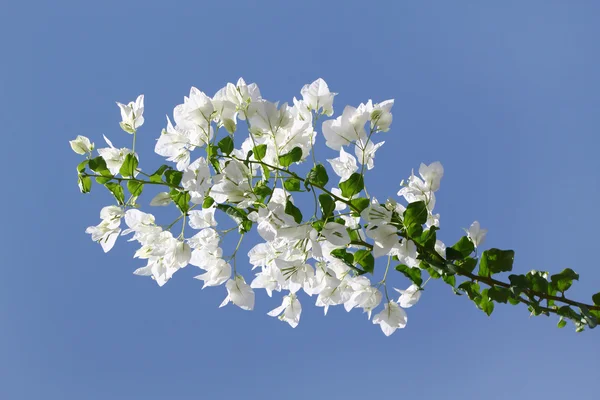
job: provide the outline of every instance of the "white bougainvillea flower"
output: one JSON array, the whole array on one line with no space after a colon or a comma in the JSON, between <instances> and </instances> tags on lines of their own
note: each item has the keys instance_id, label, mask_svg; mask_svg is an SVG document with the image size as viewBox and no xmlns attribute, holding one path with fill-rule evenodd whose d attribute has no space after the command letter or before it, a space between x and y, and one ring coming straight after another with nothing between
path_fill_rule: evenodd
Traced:
<instances>
[{"instance_id":1,"label":"white bougainvillea flower","mask_svg":"<svg viewBox=\"0 0 600 400\"><path fill-rule=\"evenodd\" d=\"M326 82L321 78L319 78L312 83L304 86L301 90L301 95L303 96L303 100L308 107L316 112L320 110L322 114L329 116L333 116L333 104L334 96L338 93L331 93Z\"/></svg>"},{"instance_id":2,"label":"white bougainvillea flower","mask_svg":"<svg viewBox=\"0 0 600 400\"><path fill-rule=\"evenodd\" d=\"M172 200L169 193L167 192L160 192L151 200L150 205L153 206L165 206L169 205L172 201Z\"/></svg>"},{"instance_id":3,"label":"white bougainvillea flower","mask_svg":"<svg viewBox=\"0 0 600 400\"><path fill-rule=\"evenodd\" d=\"M387 132L389 129L393 118L391 113L391 109L394 104L394 100L390 99L374 105L372 108L370 116L371 124L371 129L376 131Z\"/></svg>"},{"instance_id":4,"label":"white bougainvillea flower","mask_svg":"<svg viewBox=\"0 0 600 400\"><path fill-rule=\"evenodd\" d=\"M373 324L379 324L383 332L387 337L394 333L397 329L406 327L407 321L407 317L406 312L395 302L391 301L386 303L384 309L379 313L373 317Z\"/></svg>"},{"instance_id":5,"label":"white bougainvillea flower","mask_svg":"<svg viewBox=\"0 0 600 400\"><path fill-rule=\"evenodd\" d=\"M79 135L73 140L69 141L71 147L74 152L81 155L92 152L94 148L94 144L88 138L84 136Z\"/></svg>"},{"instance_id":6,"label":"white bougainvillea flower","mask_svg":"<svg viewBox=\"0 0 600 400\"><path fill-rule=\"evenodd\" d=\"M284 297L281 306L278 307L269 312L268 315L273 317L277 317L281 320L288 323L293 329L299 324L300 316L302 310L301 305L297 297L294 293L290 293L289 295Z\"/></svg>"},{"instance_id":7,"label":"white bougainvillea flower","mask_svg":"<svg viewBox=\"0 0 600 400\"><path fill-rule=\"evenodd\" d=\"M345 225L340 224L336 222L327 222L323 227L321 234L331 243L335 246L340 247L345 247L352 241L346 229Z\"/></svg>"},{"instance_id":8,"label":"white bougainvillea flower","mask_svg":"<svg viewBox=\"0 0 600 400\"><path fill-rule=\"evenodd\" d=\"M226 287L228 294L219 307L223 307L230 302L245 310L253 310L255 299L255 295L251 287L247 285L243 277L238 275L233 279L229 279L226 284Z\"/></svg>"},{"instance_id":9,"label":"white bougainvillea flower","mask_svg":"<svg viewBox=\"0 0 600 400\"><path fill-rule=\"evenodd\" d=\"M347 145L360 140L366 140L367 136L364 126L369 117L369 112L363 107L355 108L350 106L346 106L341 116L333 120L324 121L322 127L323 134L326 139L326 145L334 150L339 151L343 145Z\"/></svg>"},{"instance_id":10,"label":"white bougainvillea flower","mask_svg":"<svg viewBox=\"0 0 600 400\"><path fill-rule=\"evenodd\" d=\"M121 167L127 155L133 152L129 148L123 148L119 149L114 147L111 141L105 136L103 136L106 142L110 146L107 148L102 148L97 150L99 155L103 158L105 162L108 169L112 175L118 174Z\"/></svg>"},{"instance_id":11,"label":"white bougainvillea flower","mask_svg":"<svg viewBox=\"0 0 600 400\"><path fill-rule=\"evenodd\" d=\"M194 229L200 229L217 226L217 223L214 216L216 208L214 207L210 207L205 209L197 210L192 210L188 212L189 220L189 226Z\"/></svg>"},{"instance_id":12,"label":"white bougainvillea flower","mask_svg":"<svg viewBox=\"0 0 600 400\"><path fill-rule=\"evenodd\" d=\"M180 171L184 170L189 164L190 160L190 148L192 148L190 141L190 131L185 131L178 126L174 127L167 116L167 127L162 132L155 146L155 153L167 158L167 161L169 161L177 163L177 169Z\"/></svg>"},{"instance_id":13,"label":"white bougainvillea flower","mask_svg":"<svg viewBox=\"0 0 600 400\"><path fill-rule=\"evenodd\" d=\"M419 170L419 173L423 179L425 183L425 191L429 191L434 192L438 191L440 187L440 183L444 173L444 169L441 163L436 161L428 165L421 163Z\"/></svg>"},{"instance_id":14,"label":"white bougainvillea flower","mask_svg":"<svg viewBox=\"0 0 600 400\"><path fill-rule=\"evenodd\" d=\"M385 224L381 225L373 225L369 226L365 233L369 237L374 240L373 255L376 258L386 255L392 250L399 240L397 234L397 228L392 225Z\"/></svg>"},{"instance_id":15,"label":"white bougainvillea flower","mask_svg":"<svg viewBox=\"0 0 600 400\"><path fill-rule=\"evenodd\" d=\"M473 243L476 248L483 244L485 240L487 233L488 229L481 229L479 221L474 221L468 230L465 229L468 237Z\"/></svg>"},{"instance_id":16,"label":"white bougainvillea flower","mask_svg":"<svg viewBox=\"0 0 600 400\"><path fill-rule=\"evenodd\" d=\"M396 256L401 263L410 267L418 267L420 263L417 258L418 256L416 244L411 240L403 239L401 243L397 243L389 254Z\"/></svg>"},{"instance_id":17,"label":"white bougainvillea flower","mask_svg":"<svg viewBox=\"0 0 600 400\"><path fill-rule=\"evenodd\" d=\"M340 177L340 181L344 181L348 179L352 174L358 170L356 159L350 154L346 152L341 147L340 152L340 156L333 159L329 159L327 160L331 165L335 173Z\"/></svg>"},{"instance_id":18,"label":"white bougainvillea flower","mask_svg":"<svg viewBox=\"0 0 600 400\"><path fill-rule=\"evenodd\" d=\"M416 304L419 300L423 291L416 285L412 283L406 290L402 290L394 288L394 290L401 294L398 300L400 307L405 308L409 308Z\"/></svg>"},{"instance_id":19,"label":"white bougainvillea flower","mask_svg":"<svg viewBox=\"0 0 600 400\"><path fill-rule=\"evenodd\" d=\"M100 217L102 220L100 224L96 226L91 226L87 228L85 232L91 235L92 239L100 244L105 253L112 249L121 231L120 226L123 215L123 210L117 206L108 206L101 209Z\"/></svg>"},{"instance_id":20,"label":"white bougainvillea flower","mask_svg":"<svg viewBox=\"0 0 600 400\"><path fill-rule=\"evenodd\" d=\"M131 102L126 105L117 102L117 104L120 109L122 121L121 121L120 125L123 130L131 134L135 133L137 129L143 125L144 121L143 113L144 111L144 94L138 96L135 102Z\"/></svg>"},{"instance_id":21,"label":"white bougainvillea flower","mask_svg":"<svg viewBox=\"0 0 600 400\"><path fill-rule=\"evenodd\" d=\"M282 273L280 269L274 266L263 266L261 272L257 274L255 279L251 283L251 288L255 289L260 288L265 289L269 297L271 297L273 291L280 291L284 285L285 280Z\"/></svg>"},{"instance_id":22,"label":"white bougainvillea flower","mask_svg":"<svg viewBox=\"0 0 600 400\"><path fill-rule=\"evenodd\" d=\"M205 287L218 286L224 283L231 277L232 270L230 264L219 258L211 260L206 264L202 268L208 272L194 277L196 279L204 281L203 290Z\"/></svg>"},{"instance_id":23,"label":"white bougainvillea flower","mask_svg":"<svg viewBox=\"0 0 600 400\"><path fill-rule=\"evenodd\" d=\"M355 154L359 163L362 165L366 165L368 170L374 169L374 163L375 153L385 142L374 143L370 140L366 141L363 139L356 141Z\"/></svg>"}]
</instances>

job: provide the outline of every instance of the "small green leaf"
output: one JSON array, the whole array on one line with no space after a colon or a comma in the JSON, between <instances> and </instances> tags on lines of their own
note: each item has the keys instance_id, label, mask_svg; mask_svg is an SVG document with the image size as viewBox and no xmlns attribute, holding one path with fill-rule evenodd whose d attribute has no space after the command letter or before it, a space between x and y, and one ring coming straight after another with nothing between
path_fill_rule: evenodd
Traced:
<instances>
[{"instance_id":1,"label":"small green leaf","mask_svg":"<svg viewBox=\"0 0 600 400\"><path fill-rule=\"evenodd\" d=\"M595 328L598 324L598 319L593 315L592 315L587 307L583 305L579 306L581 312L584 317L586 322L590 328L591 329Z\"/></svg>"},{"instance_id":2,"label":"small green leaf","mask_svg":"<svg viewBox=\"0 0 600 400\"><path fill-rule=\"evenodd\" d=\"M283 167L287 167L291 165L292 163L300 161L302 157L302 149L299 147L294 147L289 153L282 155L278 157L280 165Z\"/></svg>"},{"instance_id":3,"label":"small green leaf","mask_svg":"<svg viewBox=\"0 0 600 400\"><path fill-rule=\"evenodd\" d=\"M299 208L298 208L288 199L286 203L285 209L285 213L292 216L293 217L295 222L299 224L300 223L302 222L303 217L301 212Z\"/></svg>"},{"instance_id":4,"label":"small green leaf","mask_svg":"<svg viewBox=\"0 0 600 400\"><path fill-rule=\"evenodd\" d=\"M558 274L552 275L551 278L552 285L560 292L564 292L570 288L572 284L573 280L578 280L580 276L568 267Z\"/></svg>"},{"instance_id":5,"label":"small green leaf","mask_svg":"<svg viewBox=\"0 0 600 400\"><path fill-rule=\"evenodd\" d=\"M120 184L114 182L110 182L105 184L105 186L113 195L117 201L119 205L124 205L125 201L125 198L124 191Z\"/></svg>"},{"instance_id":6,"label":"small green leaf","mask_svg":"<svg viewBox=\"0 0 600 400\"><path fill-rule=\"evenodd\" d=\"M158 183L162 182L162 176L165 171L170 169L172 168L167 165L163 165L157 169L148 179L152 182Z\"/></svg>"},{"instance_id":7,"label":"small green leaf","mask_svg":"<svg viewBox=\"0 0 600 400\"><path fill-rule=\"evenodd\" d=\"M86 159L84 160L78 164L77 168L77 172L80 173L80 172L84 172L86 167L89 163L90 160L88 159Z\"/></svg>"},{"instance_id":8,"label":"small green leaf","mask_svg":"<svg viewBox=\"0 0 600 400\"><path fill-rule=\"evenodd\" d=\"M469 298L477 303L479 298L481 297L480 291L480 287L478 283L471 281L466 281L461 284L460 284L458 288L465 292L468 296Z\"/></svg>"},{"instance_id":9,"label":"small green leaf","mask_svg":"<svg viewBox=\"0 0 600 400\"><path fill-rule=\"evenodd\" d=\"M514 250L501 250L493 248L483 252L481 257L479 275L482 276L490 276L493 274L503 272L508 272L512 270L514 258Z\"/></svg>"},{"instance_id":10,"label":"small green leaf","mask_svg":"<svg viewBox=\"0 0 600 400\"><path fill-rule=\"evenodd\" d=\"M181 182L183 175L184 174L180 171L173 170L169 170L164 173L166 183L167 183L172 186L178 186Z\"/></svg>"},{"instance_id":11,"label":"small green leaf","mask_svg":"<svg viewBox=\"0 0 600 400\"><path fill-rule=\"evenodd\" d=\"M403 221L409 237L418 237L423 233L422 225L426 223L428 215L428 213L425 202L421 201L415 202L409 204L406 209L404 213Z\"/></svg>"},{"instance_id":12,"label":"small green leaf","mask_svg":"<svg viewBox=\"0 0 600 400\"><path fill-rule=\"evenodd\" d=\"M267 149L267 145L265 144L261 144L259 145L254 147L253 149L253 153L256 160L260 161L265 157Z\"/></svg>"},{"instance_id":13,"label":"small green leaf","mask_svg":"<svg viewBox=\"0 0 600 400\"><path fill-rule=\"evenodd\" d=\"M342 197L349 199L355 195L361 192L364 188L364 183L363 176L357 173L353 173L347 180L339 183L339 187L342 192Z\"/></svg>"},{"instance_id":14,"label":"small green leaf","mask_svg":"<svg viewBox=\"0 0 600 400\"><path fill-rule=\"evenodd\" d=\"M170 192L170 196L173 201L177 206L181 212L185 214L189 209L189 202L191 198L190 194L186 191L180 191L176 189L172 189Z\"/></svg>"},{"instance_id":15,"label":"small green leaf","mask_svg":"<svg viewBox=\"0 0 600 400\"><path fill-rule=\"evenodd\" d=\"M325 220L331 216L332 216L335 209L335 203L333 199L327 194L324 193L319 195L319 202L321 207L322 215L322 219Z\"/></svg>"},{"instance_id":16,"label":"small green leaf","mask_svg":"<svg viewBox=\"0 0 600 400\"><path fill-rule=\"evenodd\" d=\"M284 181L284 186L286 190L291 192L296 191L301 191L301 182L299 179L295 178L289 178Z\"/></svg>"},{"instance_id":17,"label":"small green leaf","mask_svg":"<svg viewBox=\"0 0 600 400\"><path fill-rule=\"evenodd\" d=\"M524 291L529 288L529 283L526 276L521 274L522 275L509 275L509 280L511 284L511 286L510 290L513 294L513 295L517 296Z\"/></svg>"},{"instance_id":18,"label":"small green leaf","mask_svg":"<svg viewBox=\"0 0 600 400\"><path fill-rule=\"evenodd\" d=\"M245 233L249 232L252 226L252 221L248 220L247 216L248 214L243 210L227 204L217 204L216 208L226 213L229 217L235 221L238 226L238 231L241 233Z\"/></svg>"},{"instance_id":19,"label":"small green leaf","mask_svg":"<svg viewBox=\"0 0 600 400\"><path fill-rule=\"evenodd\" d=\"M312 168L307 176L307 180L312 184L316 186L323 187L327 184L329 179L325 168L322 164L318 164Z\"/></svg>"},{"instance_id":20,"label":"small green leaf","mask_svg":"<svg viewBox=\"0 0 600 400\"><path fill-rule=\"evenodd\" d=\"M420 287L423 282L423 280L421 276L421 271L419 268L413 267L412 268L405 265L399 265L395 267L395 269L400 272L413 282L416 285Z\"/></svg>"},{"instance_id":21,"label":"small green leaf","mask_svg":"<svg viewBox=\"0 0 600 400\"><path fill-rule=\"evenodd\" d=\"M435 249L436 237L436 233L435 233L438 228L434 226L432 226L432 227L422 233L420 237L417 240L417 242L427 249L431 250Z\"/></svg>"},{"instance_id":22,"label":"small green leaf","mask_svg":"<svg viewBox=\"0 0 600 400\"><path fill-rule=\"evenodd\" d=\"M442 280L452 287L455 287L456 283L456 279L455 275L448 275L446 274L442 276Z\"/></svg>"},{"instance_id":23,"label":"small green leaf","mask_svg":"<svg viewBox=\"0 0 600 400\"><path fill-rule=\"evenodd\" d=\"M205 197L203 201L202 208L207 209L205 208L209 208L214 204L214 200L212 197L208 196L206 197Z\"/></svg>"},{"instance_id":24,"label":"small green leaf","mask_svg":"<svg viewBox=\"0 0 600 400\"><path fill-rule=\"evenodd\" d=\"M93 171L101 175L106 176L112 176L112 175L108 169L105 160L100 156L94 158L89 160L89 168Z\"/></svg>"},{"instance_id":25,"label":"small green leaf","mask_svg":"<svg viewBox=\"0 0 600 400\"><path fill-rule=\"evenodd\" d=\"M134 181L133 182L132 180L127 182L127 187L132 196L137 197L142 193L144 185L142 182Z\"/></svg>"},{"instance_id":26,"label":"small green leaf","mask_svg":"<svg viewBox=\"0 0 600 400\"><path fill-rule=\"evenodd\" d=\"M353 199L349 201L353 209L353 212L356 212L360 214L360 213L370 205L370 200L366 198L361 197Z\"/></svg>"},{"instance_id":27,"label":"small green leaf","mask_svg":"<svg viewBox=\"0 0 600 400\"><path fill-rule=\"evenodd\" d=\"M136 157L133 153L128 153L126 156L124 161L119 171L122 176L125 177L133 177L135 174L138 165L138 161Z\"/></svg>"},{"instance_id":28,"label":"small green leaf","mask_svg":"<svg viewBox=\"0 0 600 400\"><path fill-rule=\"evenodd\" d=\"M558 328L563 328L565 327L567 323L566 320L563 319L563 317L560 317L559 321L557 325Z\"/></svg>"},{"instance_id":29,"label":"small green leaf","mask_svg":"<svg viewBox=\"0 0 600 400\"><path fill-rule=\"evenodd\" d=\"M478 303L479 308L483 311L489 316L491 315L494 309L494 305L493 301L491 301L488 295L488 289L484 289L481 293L481 297Z\"/></svg>"},{"instance_id":30,"label":"small green leaf","mask_svg":"<svg viewBox=\"0 0 600 400\"><path fill-rule=\"evenodd\" d=\"M592 300L593 302L596 306L600 306L600 292L598 293L597 293L592 296Z\"/></svg>"},{"instance_id":31,"label":"small green leaf","mask_svg":"<svg viewBox=\"0 0 600 400\"><path fill-rule=\"evenodd\" d=\"M345 249L335 249L330 252L331 256L332 256L339 259L343 261L346 265L362 274L366 272L354 266L354 257L352 253L348 253Z\"/></svg>"},{"instance_id":32,"label":"small green leaf","mask_svg":"<svg viewBox=\"0 0 600 400\"><path fill-rule=\"evenodd\" d=\"M548 292L548 282L546 278L547 273L540 271L536 271L534 270L529 272L526 276L528 283L528 287L534 291L544 293L544 294Z\"/></svg>"},{"instance_id":33,"label":"small green leaf","mask_svg":"<svg viewBox=\"0 0 600 400\"><path fill-rule=\"evenodd\" d=\"M470 272L471 274L477 265L477 260L471 257L468 257L463 260L459 260L455 262L455 265L462 271Z\"/></svg>"},{"instance_id":34,"label":"small green leaf","mask_svg":"<svg viewBox=\"0 0 600 400\"><path fill-rule=\"evenodd\" d=\"M261 181L254 187L253 192L263 200L272 193L271 189L265 182Z\"/></svg>"},{"instance_id":35,"label":"small green leaf","mask_svg":"<svg viewBox=\"0 0 600 400\"><path fill-rule=\"evenodd\" d=\"M218 142L218 147L221 149L222 153L229 155L233 150L234 148L234 141L231 136L226 136Z\"/></svg>"},{"instance_id":36,"label":"small green leaf","mask_svg":"<svg viewBox=\"0 0 600 400\"><path fill-rule=\"evenodd\" d=\"M474 250L474 246L472 242L464 235L459 241L449 248L446 249L446 255L448 260L461 260L469 256Z\"/></svg>"},{"instance_id":37,"label":"small green leaf","mask_svg":"<svg viewBox=\"0 0 600 400\"><path fill-rule=\"evenodd\" d=\"M78 175L78 185L81 193L88 193L91 191L92 183L90 176Z\"/></svg>"},{"instance_id":38,"label":"small green leaf","mask_svg":"<svg viewBox=\"0 0 600 400\"><path fill-rule=\"evenodd\" d=\"M509 290L505 288L494 286L496 287L491 287L488 291L488 296L489 296L491 300L493 300L497 302L506 304L509 298L510 294Z\"/></svg>"},{"instance_id":39,"label":"small green leaf","mask_svg":"<svg viewBox=\"0 0 600 400\"><path fill-rule=\"evenodd\" d=\"M371 251L367 250L359 250L354 253L354 262L362 266L364 271L370 273L374 273L374 265L375 261Z\"/></svg>"}]
</instances>

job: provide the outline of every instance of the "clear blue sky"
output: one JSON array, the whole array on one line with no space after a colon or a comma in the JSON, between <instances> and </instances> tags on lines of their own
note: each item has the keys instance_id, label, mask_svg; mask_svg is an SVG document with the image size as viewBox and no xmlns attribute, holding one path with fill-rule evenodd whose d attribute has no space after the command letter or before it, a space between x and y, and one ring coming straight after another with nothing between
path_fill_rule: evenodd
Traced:
<instances>
[{"instance_id":1,"label":"clear blue sky","mask_svg":"<svg viewBox=\"0 0 600 400\"><path fill-rule=\"evenodd\" d=\"M335 106L395 98L394 123L369 178L369 191L382 199L396 192L400 181L422 162L442 161L446 171L436 208L442 214L442 240L452 244L475 218L490 230L486 245L516 250L515 270L575 268L583 278L571 291L584 301L600 289L600 267L597 254L599 215L600 38L599 1L538 1L256 2L181 2L168 6L138 2L3 2L1 17L0 112L2 116L2 273L0 279L0 399L137 399L332 398L507 399L596 399L600 348L600 330L576 334L571 326L559 331L554 318L529 318L526 309L499 305L490 319L440 282L430 282L419 304L410 310L408 327L387 338L358 311L350 313L334 307L326 317L305 298L301 324L294 330L265 314L280 302L258 292L255 312L246 312L232 306L217 308L224 295L223 288L201 290L192 266L180 272L163 289L131 272L143 264L131 258L135 245L122 241L106 256L83 230L97 221L99 209L111 199L100 189L85 197L77 192L75 168L78 159L66 142L80 133L100 144L102 133L124 147L130 139L118 128L119 113L114 101L131 101L140 93L146 94L146 122L139 136L140 154L149 153L167 115L193 85L210 93L241 76L259 84L265 98L290 100L304 84L322 76L337 93Z\"/></svg>"}]
</instances>

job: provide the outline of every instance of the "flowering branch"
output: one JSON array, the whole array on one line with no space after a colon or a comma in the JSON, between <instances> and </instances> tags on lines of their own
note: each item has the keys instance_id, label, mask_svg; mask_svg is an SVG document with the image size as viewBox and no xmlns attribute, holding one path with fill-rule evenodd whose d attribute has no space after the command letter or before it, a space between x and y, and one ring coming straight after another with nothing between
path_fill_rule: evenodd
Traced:
<instances>
[{"instance_id":1,"label":"flowering branch","mask_svg":"<svg viewBox=\"0 0 600 400\"><path fill-rule=\"evenodd\" d=\"M301 89L302 100L293 99L293 106L271 102L263 98L256 84L247 84L241 79L235 84L230 83L210 97L194 87L173 112L174 125L168 117L154 150L171 164L163 164L152 174L141 171L135 148L138 130L144 124L144 96L126 105L117 102L121 112L121 128L132 136L131 148L117 148L104 136L107 145L94 157L94 144L83 135L70 142L73 151L86 157L77 167L79 189L84 193L91 192L93 179L112 193L117 204L104 207L100 213L101 223L86 230L105 252L110 251L119 236L129 235L141 245L133 257L148 261L133 274L150 277L162 286L179 270L191 264L204 272L194 277L208 286L225 286L227 294L221 306L231 303L245 310L254 309L255 289L264 289L269 297L275 292L285 292L281 305L267 314L296 327L301 316L300 292L316 297L315 305L323 308L326 315L330 306L343 305L346 310L361 309L387 336L407 325L407 309L417 304L429 279L442 279L458 295L464 294L489 316L497 303L526 304L532 315L559 315L559 328L572 321L577 331L596 326L600 317L600 292L592 297L593 305L571 300L564 295L580 275L568 268L555 275L540 271L509 275L506 283L493 275L513 271L514 251L491 248L479 253L487 233L476 220L457 243L449 247L437 238L441 217L433 211L444 170L440 163L421 164L418 172L402 182L397 195L406 205L392 198L383 203L368 194L365 183L367 173L374 168L375 153L384 143L374 141L391 127L393 99L374 104L371 100L356 107L346 106L339 117L323 121L320 129L326 145L340 155L328 160L329 170L315 158L316 122L322 116L332 117L334 94L321 78ZM152 214L141 211L138 201L147 185L164 187L167 191L154 195L149 206L176 206L181 215L168 225L157 225ZM236 260L243 237L254 228L263 241L249 250L248 261L258 271L249 285ZM396 300L390 298L387 287L393 278L404 276L411 283ZM221 238L235 230L241 235L231 257L223 257ZM305 177L292 170L292 166L312 158L312 167ZM387 260L382 278L374 285L377 260ZM235 227L216 230L224 215L234 221ZM204 148L206 157L191 158L197 148ZM249 133L240 141L239 120ZM371 318L372 311L379 308L385 294L384 308ZM174 235L170 230L181 220L181 230ZM331 169L340 182L329 182ZM307 201L299 200L303 192L311 192ZM302 215L307 209L313 214L309 219ZM388 274L393 269L402 275ZM121 229L122 219L128 228ZM354 155L344 150L353 149Z\"/></svg>"}]
</instances>

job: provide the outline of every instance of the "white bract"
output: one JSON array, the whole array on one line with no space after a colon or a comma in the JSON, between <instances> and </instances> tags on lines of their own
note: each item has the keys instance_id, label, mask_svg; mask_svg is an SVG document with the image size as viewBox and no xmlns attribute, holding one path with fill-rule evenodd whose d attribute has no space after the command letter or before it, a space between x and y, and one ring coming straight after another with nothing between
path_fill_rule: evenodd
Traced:
<instances>
[{"instance_id":1,"label":"white bract","mask_svg":"<svg viewBox=\"0 0 600 400\"><path fill-rule=\"evenodd\" d=\"M332 116L335 95L323 79L318 79L300 89L301 98L282 103L265 100L256 84L247 84L241 77L235 84L229 83L212 97L193 87L182 103L176 106L155 144L154 151L168 162L151 174L142 171L135 150L135 134L131 148L117 148L105 137L108 147L98 149L98 157L93 157L94 144L82 135L69 142L73 151L87 158L78 166L79 186L86 193L94 179L108 189L119 204L102 208L100 223L85 230L107 253L120 235L127 235L139 244L133 257L146 262L133 274L150 277L160 286L166 284L176 272L190 264L202 271L194 277L203 282L202 288L224 286L227 294L220 307L231 303L245 310L253 310L255 303L255 290L263 288L269 297L281 293L282 304L268 313L296 328L302 311L300 296L314 296L315 304L327 314L330 307L341 306L348 312L358 308L370 319L386 298L383 307L372 319L388 336L407 322L405 308L413 306L421 295L420 287L414 284L403 290L397 303L389 298L387 284L395 265L399 263L420 272L424 258L419 257L425 238L431 238L439 224L439 214L434 214L435 198L444 171L440 163L421 164L418 177L412 174L397 194L409 204L418 202L420 214L410 216L429 231L411 225L414 238L402 224L409 207L392 198L381 204L368 194L364 182L384 141L374 137L391 129L393 99L374 104L371 100L356 107L346 106L341 115L323 122L321 132L316 131L316 119ZM134 135L143 124L144 98L141 94L134 103L120 104L122 129ZM174 206L179 216L169 224L157 223L154 215L142 211L141 195L154 189L149 206ZM254 228L263 241L250 247L247 263L240 262L238 255L245 234ZM316 140L322 140L337 153L324 165L315 159L313 150ZM467 232L476 247L483 242L486 233L476 221ZM439 240L427 244L438 258L446 256L446 246ZM222 237L240 234L235 251ZM310 173L294 171L295 165L308 161ZM245 270L256 269L250 284L246 283ZM330 178L332 172L340 178L337 186ZM123 218L128 229L120 230Z\"/></svg>"}]
</instances>

